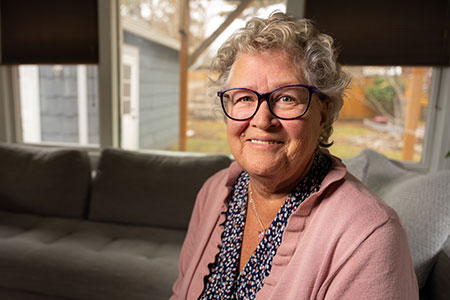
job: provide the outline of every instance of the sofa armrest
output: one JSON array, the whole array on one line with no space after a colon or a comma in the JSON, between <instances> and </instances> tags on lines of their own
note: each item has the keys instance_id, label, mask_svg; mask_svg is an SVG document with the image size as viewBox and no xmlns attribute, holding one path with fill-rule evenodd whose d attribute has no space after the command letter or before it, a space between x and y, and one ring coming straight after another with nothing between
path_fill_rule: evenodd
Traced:
<instances>
[{"instance_id":1,"label":"sofa armrest","mask_svg":"<svg viewBox=\"0 0 450 300\"><path fill-rule=\"evenodd\" d=\"M450 237L446 244L440 252L432 269L429 275L426 285L423 290L426 295L426 299L435 300L446 300L450 299Z\"/></svg>"}]
</instances>

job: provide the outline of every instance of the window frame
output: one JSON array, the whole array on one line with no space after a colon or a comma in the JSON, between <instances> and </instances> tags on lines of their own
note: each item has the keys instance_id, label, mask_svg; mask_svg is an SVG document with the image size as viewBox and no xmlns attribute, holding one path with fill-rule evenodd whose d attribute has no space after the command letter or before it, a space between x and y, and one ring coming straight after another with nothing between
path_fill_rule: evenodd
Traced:
<instances>
[{"instance_id":1,"label":"window frame","mask_svg":"<svg viewBox=\"0 0 450 300\"><path fill-rule=\"evenodd\" d=\"M120 85L120 47L122 38L120 29L119 0L112 0L110 1L98 1L99 50L98 76L99 112L99 148L114 147L119 147L120 135L120 109L119 105ZM19 66L14 65L0 65L0 141L12 143L23 143L21 131L20 106ZM46 143L33 144L39 146L43 145L51 146L66 146L90 149L96 149L96 147L74 144Z\"/></svg>"},{"instance_id":2,"label":"window frame","mask_svg":"<svg viewBox=\"0 0 450 300\"><path fill-rule=\"evenodd\" d=\"M106 147L119 147L120 135L120 97L121 93L120 80L120 64L122 37L120 26L119 5L118 0L99 1L99 62L98 66L99 104L99 147L50 143L38 144L43 147L66 146L85 149L91 152L96 152ZM421 163L402 161L398 161L405 167L421 171L436 171L450 168L450 159L444 158L450 149L450 118L445 118L450 115L450 67L434 67L430 94L423 153ZM1 65L0 70L0 142L17 143L22 143L20 115L20 107L18 73L18 66Z\"/></svg>"}]
</instances>

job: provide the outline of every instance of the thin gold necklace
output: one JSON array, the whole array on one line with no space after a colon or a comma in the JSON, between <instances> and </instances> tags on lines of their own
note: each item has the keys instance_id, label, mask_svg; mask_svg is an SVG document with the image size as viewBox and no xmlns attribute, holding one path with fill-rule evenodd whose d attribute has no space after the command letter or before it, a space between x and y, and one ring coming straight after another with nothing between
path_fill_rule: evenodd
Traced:
<instances>
[{"instance_id":1,"label":"thin gold necklace","mask_svg":"<svg viewBox=\"0 0 450 300\"><path fill-rule=\"evenodd\" d=\"M266 232L266 228L265 228L259 215L256 209L256 207L255 203L253 199L253 192L252 192L250 183L248 184L249 196L249 201L251 204L254 212L256 216L258 221L261 228L261 231L258 231L258 236L261 241L263 239Z\"/></svg>"}]
</instances>

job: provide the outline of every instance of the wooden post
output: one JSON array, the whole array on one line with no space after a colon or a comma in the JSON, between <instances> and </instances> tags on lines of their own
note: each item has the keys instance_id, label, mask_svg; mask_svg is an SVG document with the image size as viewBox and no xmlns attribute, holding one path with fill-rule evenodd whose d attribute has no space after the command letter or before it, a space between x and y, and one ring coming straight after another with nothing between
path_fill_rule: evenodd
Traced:
<instances>
[{"instance_id":1,"label":"wooden post","mask_svg":"<svg viewBox=\"0 0 450 300\"><path fill-rule=\"evenodd\" d=\"M188 75L189 41L189 21L190 17L189 8L189 0L179 0L180 14L180 22L179 27L181 47L179 53L179 151L187 151L187 138L186 134L187 130L188 112Z\"/></svg>"},{"instance_id":2,"label":"wooden post","mask_svg":"<svg viewBox=\"0 0 450 300\"><path fill-rule=\"evenodd\" d=\"M111 147L120 147L120 96L121 92L120 81L120 59L121 55L119 47L121 33L119 6L118 1L98 1L99 52L98 75L98 85L99 125L99 138L100 148Z\"/></svg>"},{"instance_id":3,"label":"wooden post","mask_svg":"<svg viewBox=\"0 0 450 300\"><path fill-rule=\"evenodd\" d=\"M415 133L419 122L421 106L421 99L423 91L423 82L426 69L422 67L415 67L412 71L412 77L408 82L406 94L408 96L407 100L405 122L404 127L403 140L402 159L410 161L414 159L414 146L416 141L416 137Z\"/></svg>"}]
</instances>

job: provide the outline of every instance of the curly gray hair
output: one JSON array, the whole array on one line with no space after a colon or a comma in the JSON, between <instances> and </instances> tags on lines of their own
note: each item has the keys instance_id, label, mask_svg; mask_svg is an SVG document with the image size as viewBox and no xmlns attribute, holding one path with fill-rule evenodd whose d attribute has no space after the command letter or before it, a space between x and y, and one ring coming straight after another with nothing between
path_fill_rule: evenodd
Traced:
<instances>
[{"instance_id":1,"label":"curly gray hair","mask_svg":"<svg viewBox=\"0 0 450 300\"><path fill-rule=\"evenodd\" d=\"M337 54L332 38L328 35L321 33L309 19L296 19L280 12L276 12L266 19L258 18L253 18L247 22L246 26L235 33L221 46L211 65L211 72L218 72L218 78L212 81L212 85L216 90L226 88L234 62L240 53L259 53L271 50L281 50L288 54L298 72L297 76L305 78L308 84L317 87L320 92L319 97L322 101L329 100L329 106L328 119L322 130L318 143L320 147L328 147L333 144L328 142L333 130L332 126L342 108L344 93L351 81L350 77L342 70L340 65L336 62Z\"/></svg>"}]
</instances>

